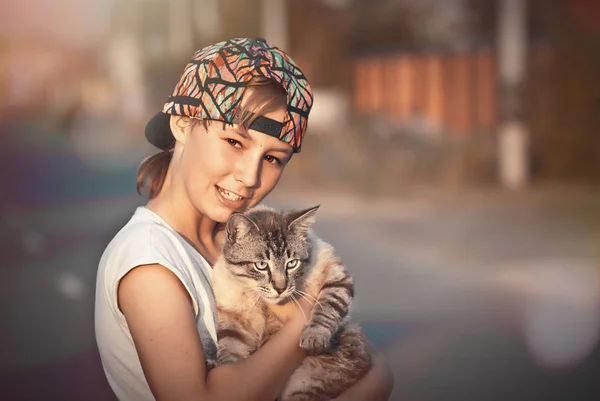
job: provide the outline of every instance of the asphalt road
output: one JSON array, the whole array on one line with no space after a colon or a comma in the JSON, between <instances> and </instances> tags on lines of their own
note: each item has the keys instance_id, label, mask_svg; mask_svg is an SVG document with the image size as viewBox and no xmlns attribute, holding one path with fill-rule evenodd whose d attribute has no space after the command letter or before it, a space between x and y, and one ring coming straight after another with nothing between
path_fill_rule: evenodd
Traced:
<instances>
[{"instance_id":1,"label":"asphalt road","mask_svg":"<svg viewBox=\"0 0 600 401\"><path fill-rule=\"evenodd\" d=\"M367 200L348 195L317 193L297 188L294 193L282 188L267 201L274 206L287 208L320 205L316 231L335 246L355 277L357 288L354 315L362 322L372 343L387 356L395 376L394 400L428 401L443 400L599 400L598 309L599 305L600 197L598 193L555 190L515 196L496 191L481 195L462 194L446 199L431 194L387 200ZM133 194L136 166L89 165L67 151L0 152L0 185L11 190L0 193L0 323L0 399L8 401L76 400L103 401L115 400L106 384L96 352L93 334L93 303L96 266L104 246L143 200Z\"/></svg>"},{"instance_id":2,"label":"asphalt road","mask_svg":"<svg viewBox=\"0 0 600 401\"><path fill-rule=\"evenodd\" d=\"M281 193L269 200L272 205L288 208L322 204L315 229L322 237L334 244L356 278L357 292L354 314L364 325L371 341L388 357L396 379L393 400L528 400L597 399L598 355L595 351L597 331L597 285L585 286L595 279L593 272L594 231L578 220L566 217L535 202L507 202L479 200L447 203L426 200L365 202L350 197ZM104 245L124 222L142 199L126 195L27 209L4 216L3 245L6 257L0 273L0 311L4 328L0 334L0 392L3 400L111 400L95 351L93 335L93 292L96 264ZM536 330L550 335L535 341ZM542 325L531 325L541 313ZM590 214L596 202L589 201ZM573 300L573 294L588 294Z\"/></svg>"}]
</instances>

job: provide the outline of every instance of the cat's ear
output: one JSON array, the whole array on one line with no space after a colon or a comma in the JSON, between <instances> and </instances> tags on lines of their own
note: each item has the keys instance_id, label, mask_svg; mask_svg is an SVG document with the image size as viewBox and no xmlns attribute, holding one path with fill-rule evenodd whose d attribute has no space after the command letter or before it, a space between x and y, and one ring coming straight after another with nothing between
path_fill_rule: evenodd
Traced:
<instances>
[{"instance_id":1,"label":"cat's ear","mask_svg":"<svg viewBox=\"0 0 600 401\"><path fill-rule=\"evenodd\" d=\"M292 212L288 215L288 222L289 220L288 228L303 232L307 232L309 228L316 220L315 215L320 206L321 205L316 206L305 210L300 211Z\"/></svg>"},{"instance_id":2,"label":"cat's ear","mask_svg":"<svg viewBox=\"0 0 600 401\"><path fill-rule=\"evenodd\" d=\"M259 229L255 222L249 217L244 214L240 213L233 213L227 221L226 226L226 233L228 241L233 241L243 237L249 233L253 230L259 231Z\"/></svg>"}]
</instances>

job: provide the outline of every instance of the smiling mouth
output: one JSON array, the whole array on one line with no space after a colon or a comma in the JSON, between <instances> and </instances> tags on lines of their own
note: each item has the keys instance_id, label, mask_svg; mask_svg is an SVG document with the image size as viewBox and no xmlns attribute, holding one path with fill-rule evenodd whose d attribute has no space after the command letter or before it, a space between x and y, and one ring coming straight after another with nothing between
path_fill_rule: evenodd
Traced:
<instances>
[{"instance_id":1,"label":"smiling mouth","mask_svg":"<svg viewBox=\"0 0 600 401\"><path fill-rule=\"evenodd\" d=\"M233 192L228 191L218 186L216 186L217 189L222 196L226 199L237 202L241 201L245 198Z\"/></svg>"}]
</instances>

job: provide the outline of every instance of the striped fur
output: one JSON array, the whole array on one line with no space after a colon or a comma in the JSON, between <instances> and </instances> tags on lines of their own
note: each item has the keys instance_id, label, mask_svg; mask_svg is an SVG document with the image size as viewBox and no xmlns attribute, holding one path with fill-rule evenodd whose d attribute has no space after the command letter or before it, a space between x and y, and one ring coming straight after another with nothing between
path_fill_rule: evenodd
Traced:
<instances>
[{"instance_id":1,"label":"striped fur","mask_svg":"<svg viewBox=\"0 0 600 401\"><path fill-rule=\"evenodd\" d=\"M317 208L285 213L261 206L242 215L236 214L229 219L223 254L213 268L213 286L219 314L218 341L218 364L231 363L249 356L281 328L281 323L271 313L266 304L292 302L306 294L318 294L312 317L305 327L300 344L309 354L292 376L281 395L281 401L329 400L339 395L367 372L371 363L361 328L350 322L349 312L354 293L353 281L340 258L336 255L332 246L318 238L310 228Z\"/></svg>"}]
</instances>

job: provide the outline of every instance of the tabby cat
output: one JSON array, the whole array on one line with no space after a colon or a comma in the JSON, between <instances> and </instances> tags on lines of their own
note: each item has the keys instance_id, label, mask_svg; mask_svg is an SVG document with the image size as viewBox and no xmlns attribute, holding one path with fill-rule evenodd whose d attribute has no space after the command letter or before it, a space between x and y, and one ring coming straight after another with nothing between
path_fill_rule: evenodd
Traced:
<instances>
[{"instance_id":1,"label":"tabby cat","mask_svg":"<svg viewBox=\"0 0 600 401\"><path fill-rule=\"evenodd\" d=\"M281 328L281 324L268 308L266 303L296 302L297 298L318 294L313 313L302 334L300 345L308 355L289 380L279 398L283 401L325 401L336 397L365 374L372 365L362 331L356 324L351 324L348 315L354 292L353 282L344 265L331 246L318 238L310 228L318 207L300 211L280 212L264 206L259 206L245 213L236 213L226 222L226 235L222 255L214 266L212 280L218 311L218 350L216 365L234 362L247 357L254 352Z\"/></svg>"}]
</instances>

